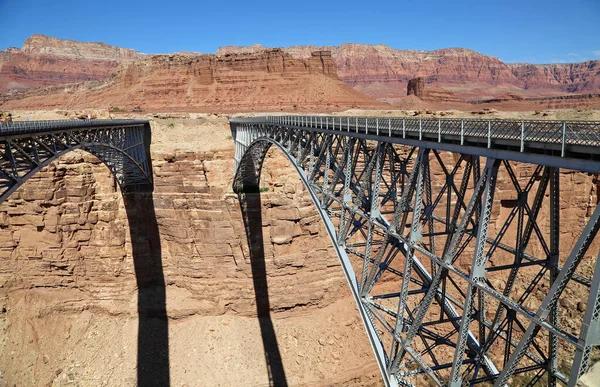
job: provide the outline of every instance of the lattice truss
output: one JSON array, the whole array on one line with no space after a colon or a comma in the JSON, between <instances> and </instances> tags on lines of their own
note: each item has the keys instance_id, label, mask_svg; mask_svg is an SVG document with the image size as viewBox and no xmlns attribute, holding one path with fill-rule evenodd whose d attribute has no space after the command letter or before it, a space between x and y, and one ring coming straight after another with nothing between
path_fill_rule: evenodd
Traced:
<instances>
[{"instance_id":1,"label":"lattice truss","mask_svg":"<svg viewBox=\"0 0 600 387\"><path fill-rule=\"evenodd\" d=\"M68 152L75 149L83 149L95 155L107 166L114 175L123 192L134 191L152 190L153 182L150 161L148 153L149 147L149 127L141 125L97 128L63 129L34 133L26 132L7 135L0 135L0 203L4 201L8 196L35 173L55 159Z\"/></svg>"},{"instance_id":2,"label":"lattice truss","mask_svg":"<svg viewBox=\"0 0 600 387\"><path fill-rule=\"evenodd\" d=\"M560 245L560 216L569 208L560 208L561 195L559 170L554 168L450 153L318 132L267 125L232 124L236 145L237 172L233 187L238 191L257 191L262 161L271 143L277 144L294 164L318 207L337 251L387 385L467 385L483 383L490 385L575 385L577 378L587 370L600 338L598 332L600 275L589 278L597 259L589 248L599 228L600 206L582 220L582 230L567 230L577 234L573 246ZM588 301L583 318L563 301L575 295Z\"/></svg>"}]
</instances>

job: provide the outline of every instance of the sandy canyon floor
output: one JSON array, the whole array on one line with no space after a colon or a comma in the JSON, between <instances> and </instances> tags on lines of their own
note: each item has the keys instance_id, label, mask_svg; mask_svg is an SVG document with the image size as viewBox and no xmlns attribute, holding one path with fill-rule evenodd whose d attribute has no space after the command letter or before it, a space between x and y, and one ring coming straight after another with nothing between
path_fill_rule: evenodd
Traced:
<instances>
[{"instance_id":1,"label":"sandy canyon floor","mask_svg":"<svg viewBox=\"0 0 600 387\"><path fill-rule=\"evenodd\" d=\"M29 385L56 386L136 386L138 374L138 298L128 221L121 196L107 169L88 155L76 153L57 160L24 185L0 209L0 377L0 386ZM226 115L189 113L186 119L157 119L142 113L134 117L152 119L152 152L156 184L154 202L161 246L166 289L169 375L172 386L255 386L271 384L265 356L265 343L257 315L252 276L238 203L230 187L233 170L233 146ZM263 205L267 280L272 324L288 385L381 385L379 373L360 320L336 257L310 200L288 162L274 150L265 162ZM339 113L344 115L512 118L569 120L574 119L600 120L600 111L476 112L354 111ZM62 119L71 112L47 111L15 111L15 119ZM134 115L120 114L120 119Z\"/></svg>"}]
</instances>

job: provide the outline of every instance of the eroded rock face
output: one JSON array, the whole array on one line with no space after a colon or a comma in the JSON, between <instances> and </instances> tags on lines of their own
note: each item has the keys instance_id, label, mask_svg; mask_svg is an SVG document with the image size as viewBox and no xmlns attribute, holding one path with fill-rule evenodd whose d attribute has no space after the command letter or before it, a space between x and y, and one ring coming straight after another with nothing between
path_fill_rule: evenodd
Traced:
<instances>
[{"instance_id":1,"label":"eroded rock face","mask_svg":"<svg viewBox=\"0 0 600 387\"><path fill-rule=\"evenodd\" d=\"M380 99L403 97L409 79L421 77L432 90L428 100L438 102L459 102L497 98L510 89L528 98L551 97L566 93L596 93L600 91L599 61L569 64L534 65L530 64L506 64L499 59L466 49L450 48L431 51L393 49L385 45L346 44L339 46L298 46L281 49L273 49L258 45L247 47L228 46L220 48L215 55L186 54L164 55L149 57L131 50L98 43L84 43L35 35L26 41L22 49L11 48L0 52L0 92L86 81L107 81L102 90L112 85L110 76L122 63L139 62L134 65L120 68L116 81L121 86L88 96L99 87L70 86L67 93L59 88L34 92L26 101L3 103L2 99L24 98L19 94L0 97L4 108L68 108L122 106L129 108L136 106L153 109L190 108L227 111L298 109L331 111L355 107L375 107L376 102L361 94ZM81 95L70 96L74 88L86 89ZM336 74L342 82L356 90L351 90L335 80ZM586 108L585 101L572 100L571 105L581 102ZM122 92L123 88L132 88L125 96Z\"/></svg>"},{"instance_id":2,"label":"eroded rock face","mask_svg":"<svg viewBox=\"0 0 600 387\"><path fill-rule=\"evenodd\" d=\"M532 92L532 96L549 95L559 92L596 92L600 89L598 71L599 61L590 61L582 63L541 65L525 64L507 64L496 58L463 48L449 48L431 51L411 50L399 50L383 45L344 44L340 46L298 46L286 48L285 51L299 58L307 58L312 51L319 49L331 51L341 80L373 97L381 98L402 96L408 81L416 77L424 77L427 84L436 87L454 87L461 85L473 90L462 93L464 98L482 98L496 95L502 91L493 89L510 87ZM256 52L266 48L258 45L250 47L234 47L230 46L219 49L221 53Z\"/></svg>"},{"instance_id":3,"label":"eroded rock face","mask_svg":"<svg viewBox=\"0 0 600 387\"><path fill-rule=\"evenodd\" d=\"M81 42L70 40L60 39L38 34L35 34L26 40L21 50L23 53L37 55L45 55L82 60L106 60L119 61L140 59L145 56L139 53L135 50L113 46L100 42Z\"/></svg>"},{"instance_id":4,"label":"eroded rock face","mask_svg":"<svg viewBox=\"0 0 600 387\"><path fill-rule=\"evenodd\" d=\"M42 107L49 108L103 106L117 106L128 110L138 106L144 109L181 109L192 107L209 111L298 110L339 110L355 107L380 107L387 106L368 97L347 86L337 78L335 66L328 51L314 51L307 60L294 58L278 49L261 52L219 55L202 55L188 54L158 55L139 61L123 64L109 83L96 89L82 86L41 90L25 94L23 99L14 99L2 104L4 108Z\"/></svg>"},{"instance_id":5,"label":"eroded rock face","mask_svg":"<svg viewBox=\"0 0 600 387\"><path fill-rule=\"evenodd\" d=\"M545 64L541 65L525 64L510 64L509 66L514 74L522 83L523 88L532 90L543 89L550 87L563 91L572 92L598 92L600 88L600 61L595 60L580 63L560 64Z\"/></svg>"},{"instance_id":6,"label":"eroded rock face","mask_svg":"<svg viewBox=\"0 0 600 387\"><path fill-rule=\"evenodd\" d=\"M22 90L35 87L72 83L76 82L105 80L112 74L119 64L125 61L140 59L144 56L133 50L112 46L102 43L85 43L48 37L43 35L32 35L26 41L21 49L10 48L0 52L0 92L5 92L11 90Z\"/></svg>"},{"instance_id":7,"label":"eroded rock face","mask_svg":"<svg viewBox=\"0 0 600 387\"><path fill-rule=\"evenodd\" d=\"M133 267L127 257L132 253L123 201L112 178L103 171L104 166L91 156L72 154L53 164L12 196L0 212L3 222L0 238L3 260L1 282L5 288L80 287L85 280L103 299L126 300L132 288L116 288L111 282L121 275L133 275ZM250 262L243 223L236 195L229 193L233 162L230 152L214 154L174 153L154 155L155 184L154 205L160 234L164 273L170 284L188 291L191 298L200 297L195 313L220 315L229 312L251 316L256 313L253 304L254 294L248 288ZM311 259L311 268L323 274L315 285L303 287L293 294L283 291L274 293L272 301L272 309L290 309L300 305L315 305L334 301L337 289L343 284L342 272L338 270L336 257L327 247L327 242L312 202L297 191L297 181L287 182L287 176L275 176L277 184L283 184L282 194L265 194L263 228L268 263L273 269L273 288L289 286L291 281L309 284L311 274L303 269ZM180 310L174 305L173 315L188 314L189 310ZM18 270L7 262L11 262L22 268Z\"/></svg>"}]
</instances>

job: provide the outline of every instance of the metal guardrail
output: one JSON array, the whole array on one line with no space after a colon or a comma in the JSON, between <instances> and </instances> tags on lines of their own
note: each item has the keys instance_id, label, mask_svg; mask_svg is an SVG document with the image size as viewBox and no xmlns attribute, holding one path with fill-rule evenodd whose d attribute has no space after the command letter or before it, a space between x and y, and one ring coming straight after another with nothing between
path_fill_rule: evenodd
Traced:
<instances>
[{"instance_id":1,"label":"metal guardrail","mask_svg":"<svg viewBox=\"0 0 600 387\"><path fill-rule=\"evenodd\" d=\"M600 121L560 121L504 120L457 119L411 118L392 118L325 116L265 116L253 118L231 119L232 122L261 124L273 124L320 129L344 131L393 137L408 137L422 139L426 135L428 140L436 136L438 142L442 142L443 136L456 136L460 141L461 145L474 138L481 140L487 140L487 147L491 148L495 140L508 140L520 142L520 151L524 153L526 142L533 142L558 145L561 151L561 156L565 157L567 145L575 145L593 147L600 147Z\"/></svg>"},{"instance_id":2,"label":"metal guardrail","mask_svg":"<svg viewBox=\"0 0 600 387\"><path fill-rule=\"evenodd\" d=\"M116 120L51 120L29 121L16 121L5 123L0 123L0 136L29 133L35 133L44 131L72 129L89 129L101 127L130 126L137 126L146 124L149 121L141 120L136 120L118 119Z\"/></svg>"}]
</instances>

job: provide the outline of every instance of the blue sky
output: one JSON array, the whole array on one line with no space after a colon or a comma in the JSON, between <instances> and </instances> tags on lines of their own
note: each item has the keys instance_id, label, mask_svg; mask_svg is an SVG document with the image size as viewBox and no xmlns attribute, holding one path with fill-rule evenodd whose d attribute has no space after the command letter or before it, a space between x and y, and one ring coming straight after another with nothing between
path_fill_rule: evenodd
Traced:
<instances>
[{"instance_id":1,"label":"blue sky","mask_svg":"<svg viewBox=\"0 0 600 387\"><path fill-rule=\"evenodd\" d=\"M12 46L20 47L28 36L35 33L82 41L100 41L149 53L167 53L181 51L212 53L220 46L261 44L272 47L299 45L338 45L344 43L386 44L394 48L429 50L448 47L464 47L497 57L507 62L558 63L600 59L600 0L471 0L463 1L443 0L321 1L307 0L293 1L249 0L245 1L151 0L142 1L112 0L91 1L85 0L0 0L0 49Z\"/></svg>"}]
</instances>

